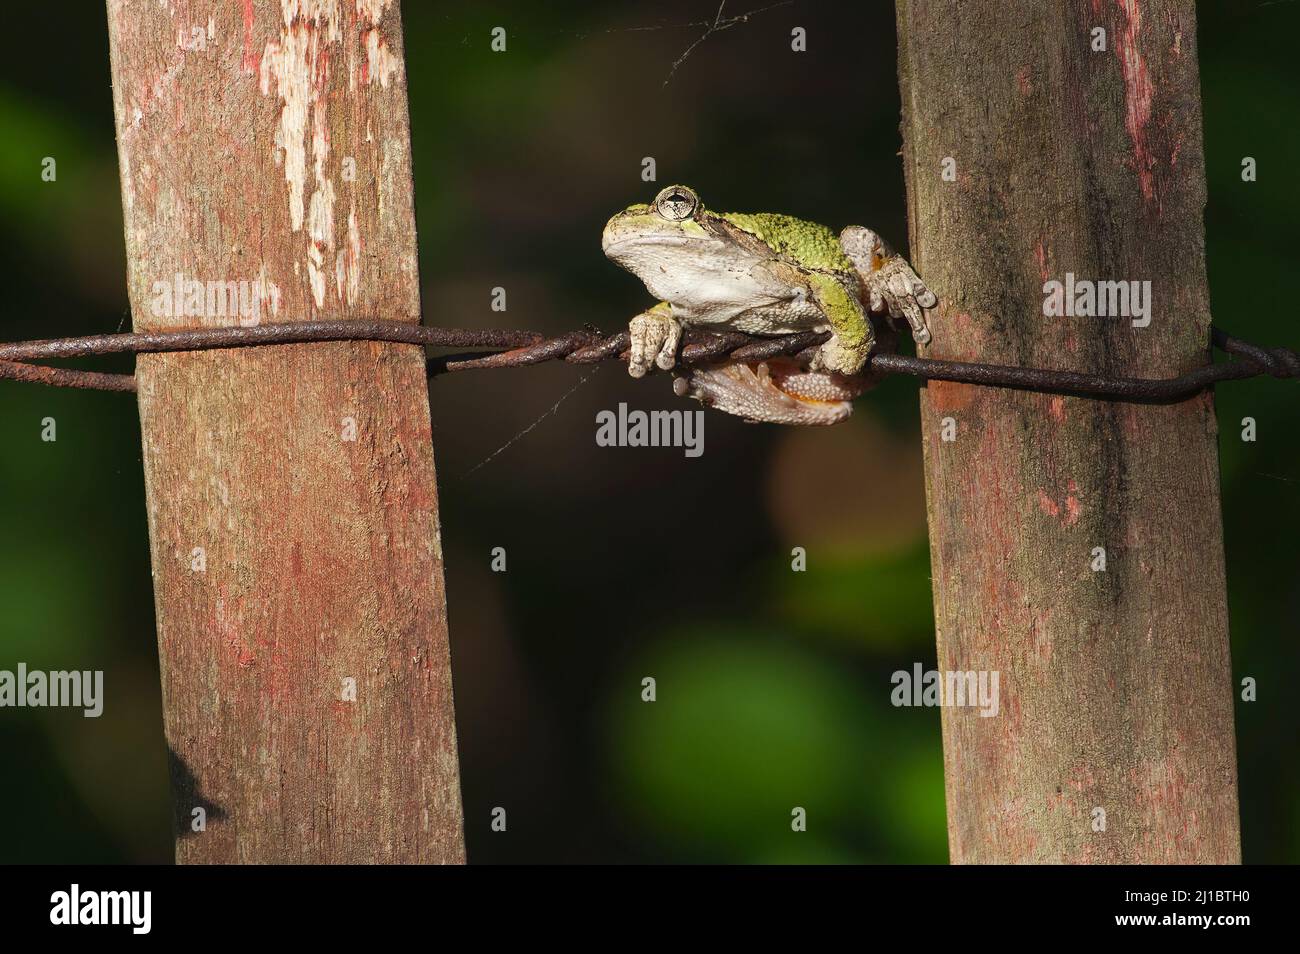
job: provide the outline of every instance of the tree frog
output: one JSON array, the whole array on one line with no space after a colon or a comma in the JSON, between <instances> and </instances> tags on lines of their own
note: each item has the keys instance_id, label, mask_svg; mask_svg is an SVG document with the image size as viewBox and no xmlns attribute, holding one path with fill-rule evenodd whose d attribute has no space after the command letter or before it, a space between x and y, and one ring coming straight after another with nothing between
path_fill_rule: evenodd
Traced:
<instances>
[{"instance_id":1,"label":"tree frog","mask_svg":"<svg viewBox=\"0 0 1300 954\"><path fill-rule=\"evenodd\" d=\"M873 349L892 349L897 339L894 326L908 327L919 345L931 340L924 312L938 301L903 257L896 255L873 230L850 225L837 237L827 227L781 214L714 213L705 208L695 191L680 184L663 189L650 204L635 204L611 217L602 234L605 256L637 276L659 303L631 319L629 373L641 378L653 365L666 371L674 368L683 327L774 335L813 330L833 332L805 368L785 357L751 365L733 363L695 369L677 376L673 391L749 420L791 424L834 424L851 414L851 400L871 383L861 370Z\"/></svg>"}]
</instances>

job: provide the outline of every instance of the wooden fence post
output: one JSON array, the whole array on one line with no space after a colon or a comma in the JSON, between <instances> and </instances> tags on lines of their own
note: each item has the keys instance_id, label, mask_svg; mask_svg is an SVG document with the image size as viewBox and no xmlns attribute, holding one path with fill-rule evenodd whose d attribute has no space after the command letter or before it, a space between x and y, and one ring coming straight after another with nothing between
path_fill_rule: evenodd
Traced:
<instances>
[{"instance_id":1,"label":"wooden fence post","mask_svg":"<svg viewBox=\"0 0 1300 954\"><path fill-rule=\"evenodd\" d=\"M955 862L1238 862L1240 858L1234 733L1214 406L1211 394L1170 406L1113 403L931 382L921 397L939 669L1000 672L1000 714L986 719L973 709L944 708L943 728L951 858ZM1194 8L1181 0L1017 4L996 0L898 0L899 64L913 261L941 299L928 356L1152 377L1173 376L1207 360L1209 315L1202 216L1205 194ZM1149 324L1131 299L1126 316L1087 316L1082 281L1149 281ZM1076 316L1045 316L1045 282L1074 283L1061 297Z\"/></svg>"},{"instance_id":2,"label":"wooden fence post","mask_svg":"<svg viewBox=\"0 0 1300 954\"><path fill-rule=\"evenodd\" d=\"M464 862L464 848L436 490L423 353L415 345L345 342L140 356L137 371L167 741L171 751L179 862ZM386 1L313 4L251 0L176 5L107 0L133 325L154 330L333 317L420 321L404 57L399 9Z\"/></svg>"}]
</instances>

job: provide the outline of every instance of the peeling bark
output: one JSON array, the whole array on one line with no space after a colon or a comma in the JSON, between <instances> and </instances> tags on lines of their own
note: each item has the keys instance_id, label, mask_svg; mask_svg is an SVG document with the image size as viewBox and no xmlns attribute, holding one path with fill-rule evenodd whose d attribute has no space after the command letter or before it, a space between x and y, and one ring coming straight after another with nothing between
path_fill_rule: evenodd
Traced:
<instances>
[{"instance_id":1,"label":"peeling bark","mask_svg":"<svg viewBox=\"0 0 1300 954\"><path fill-rule=\"evenodd\" d=\"M171 751L178 859L183 862L464 862L464 850L436 487L422 350L410 345L346 342L139 357L137 371L167 740ZM387 0L286 0L166 4L109 0L108 11L132 313L137 331L328 317L420 321L405 75L399 10ZM206 815L206 831L193 831L196 807ZM223 302L222 281L237 290Z\"/></svg>"},{"instance_id":2,"label":"peeling bark","mask_svg":"<svg viewBox=\"0 0 1300 954\"><path fill-rule=\"evenodd\" d=\"M953 862L1231 863L1240 860L1234 731L1214 407L1210 393L1172 406L1134 405L932 383L921 395L939 664L941 670L995 670L1001 673L1001 714L983 719L975 709L943 709L950 849ZM898 0L900 78L913 262L940 299L928 356L1149 377L1175 376L1207 360L1209 313L1202 214L1206 198L1193 5L1175 0L1023 4ZM1044 317L1044 282L1067 274L1090 280L1151 280L1154 307L1148 327L1122 317ZM1092 27L1106 29L1106 51L1090 49ZM957 440L943 442L941 421L951 416L957 424ZM941 177L945 156L956 160L955 182ZM1096 547L1105 548L1106 570L1093 570ZM1105 811L1105 830L1096 831L1097 809Z\"/></svg>"}]
</instances>

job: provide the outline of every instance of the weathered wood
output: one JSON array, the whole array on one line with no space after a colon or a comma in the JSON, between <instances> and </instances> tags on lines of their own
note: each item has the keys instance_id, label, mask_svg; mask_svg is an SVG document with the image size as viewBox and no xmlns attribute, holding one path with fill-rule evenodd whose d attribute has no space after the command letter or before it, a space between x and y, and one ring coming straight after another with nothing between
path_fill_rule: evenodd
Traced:
<instances>
[{"instance_id":1,"label":"weathered wood","mask_svg":"<svg viewBox=\"0 0 1300 954\"><path fill-rule=\"evenodd\" d=\"M1161 408L931 383L921 399L940 670L997 670L1001 676L1000 715L984 719L972 708L943 710L950 850L954 862L1237 862L1240 854L1233 717L1214 407L1211 395ZM1153 377L1177 374L1207 360L1209 314L1201 218L1205 193L1194 6L1182 0L1121 0L1115 3L898 0L900 77L913 261L940 299L929 356ZM1126 318L1044 317L1044 282L1076 278L1152 281L1151 325L1137 328ZM1106 51L1090 49L1093 27L1106 29ZM1105 547L1106 569L1093 571L1093 548ZM945 417L957 424L955 442L941 440ZM956 181L942 178L944 157L955 159ZM1105 811L1105 831L1093 830L1096 808Z\"/></svg>"},{"instance_id":2,"label":"weathered wood","mask_svg":"<svg viewBox=\"0 0 1300 954\"><path fill-rule=\"evenodd\" d=\"M428 401L421 348L396 344L336 343L140 357L137 370L167 740L172 753L178 860L185 862L463 862L464 850L444 590ZM109 0L108 11L132 311L136 330L252 322L252 315L218 315L214 295L199 316L166 299L158 282L263 282L244 289L248 312L256 300L260 321L348 318L420 319L406 90L399 10L387 0L156 3ZM196 806L206 810L206 832L191 831Z\"/></svg>"}]
</instances>

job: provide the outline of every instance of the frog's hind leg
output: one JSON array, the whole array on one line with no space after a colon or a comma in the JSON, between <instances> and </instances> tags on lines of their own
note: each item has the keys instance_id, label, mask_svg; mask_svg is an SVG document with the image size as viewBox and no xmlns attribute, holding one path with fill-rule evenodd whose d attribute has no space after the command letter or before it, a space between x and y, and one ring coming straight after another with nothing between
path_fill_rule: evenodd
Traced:
<instances>
[{"instance_id":1,"label":"frog's hind leg","mask_svg":"<svg viewBox=\"0 0 1300 954\"><path fill-rule=\"evenodd\" d=\"M859 226L849 226L841 232L840 241L844 252L853 264L862 282L867 307L873 314L887 314L896 321L906 321L916 342L923 345L928 343L931 337L924 311L935 306L938 300L904 258L896 253L872 230Z\"/></svg>"},{"instance_id":2,"label":"frog's hind leg","mask_svg":"<svg viewBox=\"0 0 1300 954\"><path fill-rule=\"evenodd\" d=\"M852 413L851 400L871 384L868 376L808 371L792 359L779 358L752 365L739 363L710 366L685 372L674 378L674 392L679 396L690 396L711 407L743 418L748 421L796 425L832 425L847 419Z\"/></svg>"}]
</instances>

